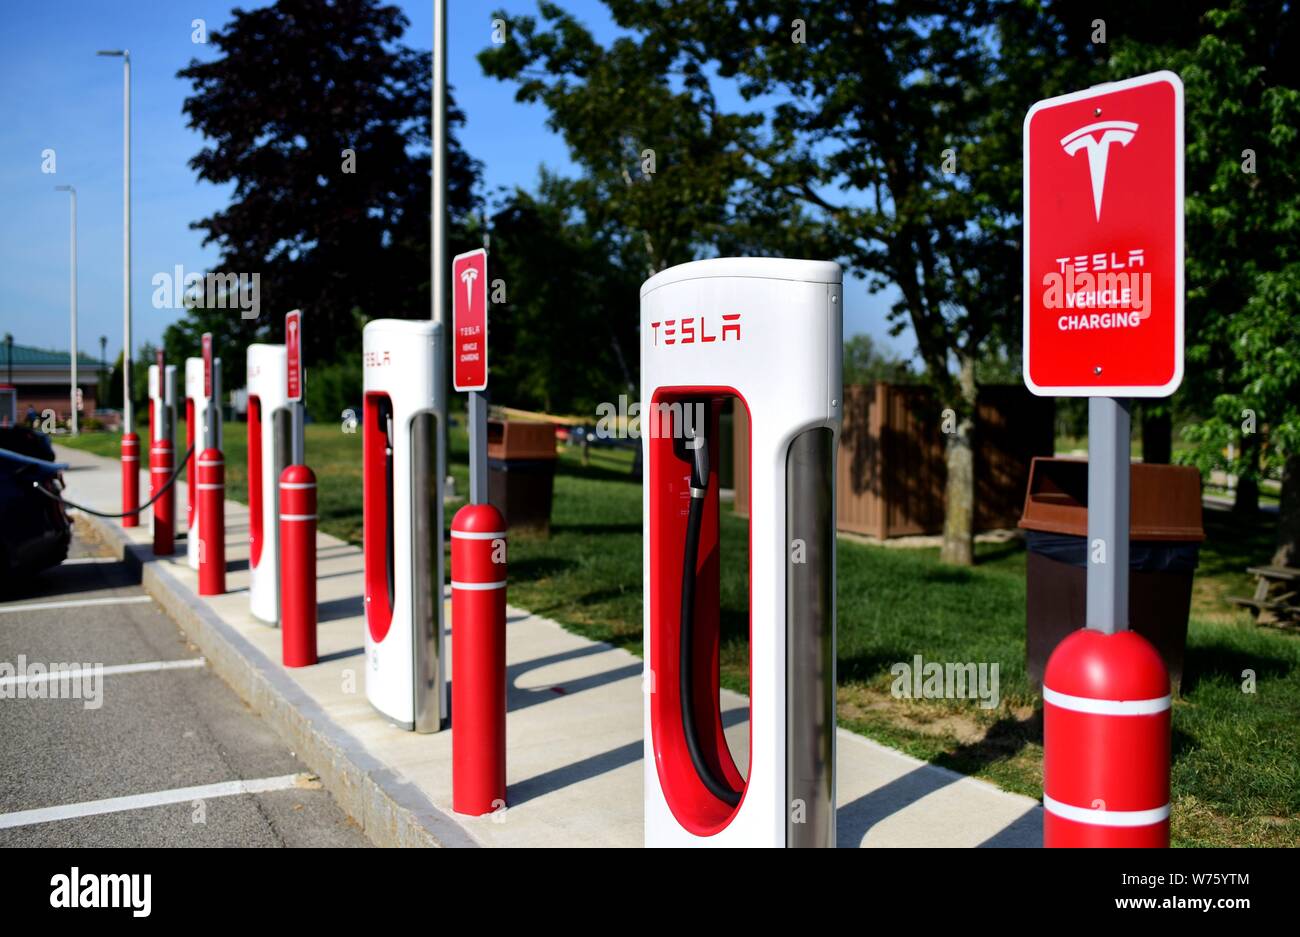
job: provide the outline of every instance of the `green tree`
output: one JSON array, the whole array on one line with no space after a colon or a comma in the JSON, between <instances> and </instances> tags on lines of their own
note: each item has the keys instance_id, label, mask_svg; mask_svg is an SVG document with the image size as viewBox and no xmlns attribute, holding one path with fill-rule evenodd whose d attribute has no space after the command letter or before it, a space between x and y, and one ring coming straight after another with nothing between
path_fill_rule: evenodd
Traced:
<instances>
[{"instance_id":1,"label":"green tree","mask_svg":"<svg viewBox=\"0 0 1300 937\"><path fill-rule=\"evenodd\" d=\"M843 382L846 386L856 384L872 384L878 381L893 383L913 383L917 380L908 362L894 357L879 349L871 336L864 333L852 337L844 341Z\"/></svg>"},{"instance_id":2,"label":"green tree","mask_svg":"<svg viewBox=\"0 0 1300 937\"><path fill-rule=\"evenodd\" d=\"M608 226L593 226L579 209L582 185L543 172L536 194L513 191L492 218L492 253L490 277L508 283L506 302L493 307L492 388L493 400L560 413L590 413L620 392L635 396L638 341L636 316L628 314L628 297L635 297L645 274L638 255L629 259Z\"/></svg>"},{"instance_id":3,"label":"green tree","mask_svg":"<svg viewBox=\"0 0 1300 937\"><path fill-rule=\"evenodd\" d=\"M1257 509L1258 480L1268 473L1282 477L1284 506L1276 562L1295 562L1300 525L1295 509L1300 492L1300 382L1296 363L1300 358L1300 308L1296 287L1300 274L1300 176L1293 157L1300 117L1300 21L1291 5L1277 0L1230 0L1195 17L1196 33L1161 42L1116 41L1110 64L1111 71L1129 75L1166 67L1179 73L1186 87L1186 375L1178 402L1197 417L1182 432L1195 448L1184 457L1206 472L1221 470L1238 476L1238 509L1252 516Z\"/></svg>"},{"instance_id":4,"label":"green tree","mask_svg":"<svg viewBox=\"0 0 1300 937\"><path fill-rule=\"evenodd\" d=\"M313 365L356 354L358 317L426 317L430 314L429 255L431 58L399 42L408 21L398 8L371 0L280 0L264 8L234 11L230 24L208 36L219 57L210 62L194 61L178 74L193 83L194 92L183 105L190 124L210 141L190 162L202 181L234 187L229 206L193 224L220 248L222 271L260 275L261 317L247 321L231 310L194 308L168 332L167 343L171 355L193 354L201 332L212 331L219 349L242 348L254 340L282 340L283 312L302 307L307 317L305 360ZM475 207L477 168L453 138L449 138L448 202L451 225L457 230ZM224 356L226 386L237 387L245 380L243 355ZM449 127L464 122L453 106L449 107Z\"/></svg>"},{"instance_id":5,"label":"green tree","mask_svg":"<svg viewBox=\"0 0 1300 937\"><path fill-rule=\"evenodd\" d=\"M751 238L763 240L770 253L817 235L804 216L787 203L774 203L756 182L750 162L763 145L755 131L762 123L761 115L728 114L720 109L702 70L692 62L674 71L672 56L656 46L624 36L603 48L584 26L555 3L538 3L545 29L532 17L513 18L506 42L480 53L479 59L487 75L518 83L517 100L546 105L550 126L563 134L573 160L584 170L566 194L566 204L616 266L647 276L672 265L696 259L723 244L735 246ZM750 221L760 211L778 211L782 229Z\"/></svg>"},{"instance_id":6,"label":"green tree","mask_svg":"<svg viewBox=\"0 0 1300 937\"><path fill-rule=\"evenodd\" d=\"M1015 332L1018 285L1016 211L1005 200L990 196L977 184L984 120L997 74L992 32L994 7L975 4L824 2L733 0L722 8L709 0L664 0L654 4L606 0L620 25L640 30L665 64L702 73L714 66L721 77L735 80L745 98L777 97L766 125L768 147L752 155L760 180L787 201L816 211L832 230L821 241L875 289L895 287L902 296L889 315L895 324L910 323L927 376L942 404L958 413L957 430L946 438L948 477L943 559L968 564L973 561L975 367L981 356L1006 344ZM997 170L1004 190L1007 169Z\"/></svg>"}]
</instances>

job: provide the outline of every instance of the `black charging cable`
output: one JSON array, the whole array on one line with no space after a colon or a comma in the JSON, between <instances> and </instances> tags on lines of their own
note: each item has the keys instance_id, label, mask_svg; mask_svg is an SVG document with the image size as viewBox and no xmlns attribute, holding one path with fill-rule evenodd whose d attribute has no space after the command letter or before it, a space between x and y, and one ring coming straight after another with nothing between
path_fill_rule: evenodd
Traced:
<instances>
[{"instance_id":1,"label":"black charging cable","mask_svg":"<svg viewBox=\"0 0 1300 937\"><path fill-rule=\"evenodd\" d=\"M148 501L131 511L119 513L112 513L102 512L68 500L56 493L51 492L42 486L39 481L33 481L33 488L48 498L59 502L66 507L70 508L95 516L110 519L118 519L136 515L150 507L168 490L172 487L188 463L194 451L194 447L190 446L185 456L176 467L170 477Z\"/></svg>"},{"instance_id":2,"label":"black charging cable","mask_svg":"<svg viewBox=\"0 0 1300 937\"><path fill-rule=\"evenodd\" d=\"M690 496L683 561L679 639L679 697L685 741L694 768L701 781L714 796L733 807L739 804L741 795L724 780L716 775L704 755L695 718L694 693L693 639L696 579L700 534L710 478L708 437L702 425L696 432L685 434L693 458L690 485ZM702 407L705 412L704 425L708 423L710 406L706 403Z\"/></svg>"}]
</instances>

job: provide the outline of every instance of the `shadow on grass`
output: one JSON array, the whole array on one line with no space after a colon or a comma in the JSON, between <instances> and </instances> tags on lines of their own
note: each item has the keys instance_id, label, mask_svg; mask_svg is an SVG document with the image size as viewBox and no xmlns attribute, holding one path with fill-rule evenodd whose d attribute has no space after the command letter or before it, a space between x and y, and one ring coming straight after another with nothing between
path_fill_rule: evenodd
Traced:
<instances>
[{"instance_id":1,"label":"shadow on grass","mask_svg":"<svg viewBox=\"0 0 1300 937\"><path fill-rule=\"evenodd\" d=\"M578 462L560 458L556 464L556 474L580 479L622 482L628 484L640 485L642 480L641 475L630 473L630 466L619 468L607 465L591 464L584 466Z\"/></svg>"},{"instance_id":2,"label":"shadow on grass","mask_svg":"<svg viewBox=\"0 0 1300 937\"><path fill-rule=\"evenodd\" d=\"M1202 513L1206 541L1201 546L1198 576L1217 576L1227 574L1244 574L1248 566L1267 564L1276 546L1277 515L1260 513L1253 517L1239 515L1230 510L1206 507Z\"/></svg>"},{"instance_id":3,"label":"shadow on grass","mask_svg":"<svg viewBox=\"0 0 1300 937\"><path fill-rule=\"evenodd\" d=\"M932 763L965 774L975 774L995 763L1011 759L1029 744L1042 742L1042 708L1036 708L1032 715L1022 719L1011 715L1004 716L989 727L982 738L977 741L961 744L932 758Z\"/></svg>"},{"instance_id":4,"label":"shadow on grass","mask_svg":"<svg viewBox=\"0 0 1300 937\"><path fill-rule=\"evenodd\" d=\"M881 674L889 672L890 667L899 662L912 662L914 651L904 651L897 648L887 648L868 653L840 654L837 659L836 670L838 682L841 686L851 683L870 683Z\"/></svg>"},{"instance_id":5,"label":"shadow on grass","mask_svg":"<svg viewBox=\"0 0 1300 937\"><path fill-rule=\"evenodd\" d=\"M627 522L625 523L597 524L552 524L550 529L553 534L560 533L571 533L582 535L633 534L638 534L642 532L642 524L638 522Z\"/></svg>"},{"instance_id":6,"label":"shadow on grass","mask_svg":"<svg viewBox=\"0 0 1300 937\"><path fill-rule=\"evenodd\" d=\"M512 560L509 565L509 574L511 579L522 581L532 581L542 579L562 573L577 566L576 561L557 557L541 556Z\"/></svg>"},{"instance_id":7,"label":"shadow on grass","mask_svg":"<svg viewBox=\"0 0 1300 937\"><path fill-rule=\"evenodd\" d=\"M990 564L1007 559L1026 551L1026 543L1021 539L1015 539L1001 543L981 545L975 556L977 566Z\"/></svg>"},{"instance_id":8,"label":"shadow on grass","mask_svg":"<svg viewBox=\"0 0 1300 937\"><path fill-rule=\"evenodd\" d=\"M947 585L968 585L974 576L970 568L962 567L942 566L926 569L920 576L921 580L928 583Z\"/></svg>"},{"instance_id":9,"label":"shadow on grass","mask_svg":"<svg viewBox=\"0 0 1300 937\"><path fill-rule=\"evenodd\" d=\"M1278 656L1248 652L1221 642L1208 645L1189 645L1185 652L1181 694L1186 696L1194 691L1201 680L1222 677L1233 683L1238 683L1243 680L1242 671L1252 670L1256 679L1282 677L1290 673L1295 665L1291 660Z\"/></svg>"}]
</instances>

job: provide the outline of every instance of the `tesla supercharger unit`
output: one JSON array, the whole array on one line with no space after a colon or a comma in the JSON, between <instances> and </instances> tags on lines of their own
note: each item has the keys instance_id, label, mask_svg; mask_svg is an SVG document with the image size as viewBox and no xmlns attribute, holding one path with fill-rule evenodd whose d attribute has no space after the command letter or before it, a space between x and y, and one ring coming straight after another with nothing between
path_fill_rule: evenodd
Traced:
<instances>
[{"instance_id":1,"label":"tesla supercharger unit","mask_svg":"<svg viewBox=\"0 0 1300 937\"><path fill-rule=\"evenodd\" d=\"M165 365L161 371L156 364L148 365L147 382L150 407L150 422L151 442L167 438L175 444L176 415L176 370L174 365Z\"/></svg>"},{"instance_id":2,"label":"tesla supercharger unit","mask_svg":"<svg viewBox=\"0 0 1300 937\"><path fill-rule=\"evenodd\" d=\"M174 365L164 365L161 371L156 364L148 365L147 378L147 390L149 394L151 447L153 442L166 439L172 443L173 460L179 458L176 435L177 420L176 369Z\"/></svg>"},{"instance_id":3,"label":"tesla supercharger unit","mask_svg":"<svg viewBox=\"0 0 1300 937\"><path fill-rule=\"evenodd\" d=\"M205 397L204 390L203 358L187 358L185 366L186 400L185 404L186 438L185 451L192 450L186 476L189 480L187 504L187 563L193 569L199 569L199 542L196 480L197 476L196 464L199 453L210 447L224 450L222 421L217 406L210 407L211 403L221 401L221 358L214 358L212 369L212 398ZM208 441L207 434L210 414L212 418L213 438ZM178 450L177 459L184 458L184 451Z\"/></svg>"},{"instance_id":4,"label":"tesla supercharger unit","mask_svg":"<svg viewBox=\"0 0 1300 937\"><path fill-rule=\"evenodd\" d=\"M250 344L247 350L247 409L250 567L250 607L254 616L267 623L279 624L279 533L278 482L294 451L294 426L287 398L287 353L284 345Z\"/></svg>"},{"instance_id":5,"label":"tesla supercharger unit","mask_svg":"<svg viewBox=\"0 0 1300 937\"><path fill-rule=\"evenodd\" d=\"M641 431L647 481L644 487L645 769L645 837L647 846L833 846L835 841L835 537L834 516L835 462L842 403L842 280L839 266L829 262L763 258L722 258L684 264L658 273L641 288ZM749 756L747 772L737 768L724 734L719 695L720 611L719 412L727 399L748 413L748 446L749 538Z\"/></svg>"},{"instance_id":6,"label":"tesla supercharger unit","mask_svg":"<svg viewBox=\"0 0 1300 937\"><path fill-rule=\"evenodd\" d=\"M363 333L364 415L363 428L365 649L367 661L365 686L368 700L382 715L399 726L419 732L438 732L448 711L443 646L443 510L440 481L446 473L437 420L439 396L444 393L443 361L446 355L440 324L427 320L376 320L365 325Z\"/></svg>"}]
</instances>

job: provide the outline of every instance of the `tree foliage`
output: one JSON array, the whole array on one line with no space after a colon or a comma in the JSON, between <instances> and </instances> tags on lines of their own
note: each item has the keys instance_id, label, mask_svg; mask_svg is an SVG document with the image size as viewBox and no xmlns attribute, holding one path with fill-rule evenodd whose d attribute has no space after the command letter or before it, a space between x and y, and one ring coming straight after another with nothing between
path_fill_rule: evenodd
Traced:
<instances>
[{"instance_id":1,"label":"tree foliage","mask_svg":"<svg viewBox=\"0 0 1300 937\"><path fill-rule=\"evenodd\" d=\"M282 0L261 9L235 10L227 27L209 34L209 44L220 53L213 62L194 61L178 74L194 84L183 108L190 125L210 141L190 162L202 181L232 187L229 206L193 224L221 250L221 270L260 275L261 317L243 321L237 311L196 308L168 332L168 351L173 354L192 354L202 331L213 331L220 348L242 348L253 340L282 340L282 313L297 307L306 311L306 361L319 364L357 353L361 321L378 316L427 317L430 309L429 270L431 58L399 41L408 21L398 8L373 0ZM474 210L477 165L449 138L448 203L453 226ZM225 362L227 386L239 386L243 379L243 358ZM449 126L464 122L453 106L449 108Z\"/></svg>"}]
</instances>

